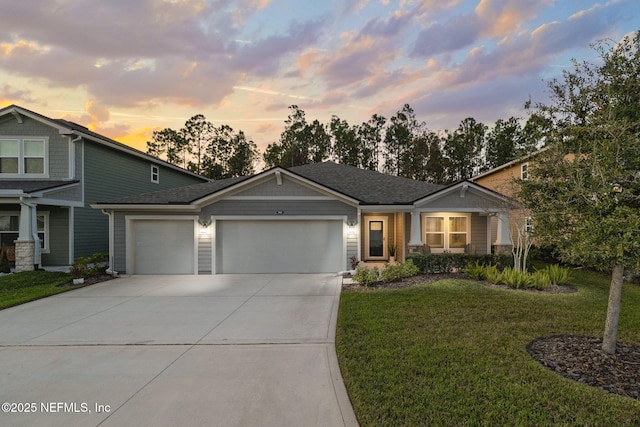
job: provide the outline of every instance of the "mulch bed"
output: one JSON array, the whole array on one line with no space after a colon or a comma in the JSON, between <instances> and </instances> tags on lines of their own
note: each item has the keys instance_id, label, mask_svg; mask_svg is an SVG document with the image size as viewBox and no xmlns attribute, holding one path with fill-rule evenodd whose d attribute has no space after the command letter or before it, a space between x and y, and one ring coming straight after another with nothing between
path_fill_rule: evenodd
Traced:
<instances>
[{"instance_id":1,"label":"mulch bed","mask_svg":"<svg viewBox=\"0 0 640 427\"><path fill-rule=\"evenodd\" d=\"M596 387L609 392L640 400L640 346L617 343L615 354L610 355L602 351L602 340L597 338L565 335L548 337L536 339L527 346L527 351L535 360L563 377Z\"/></svg>"},{"instance_id":2,"label":"mulch bed","mask_svg":"<svg viewBox=\"0 0 640 427\"><path fill-rule=\"evenodd\" d=\"M451 273L446 274L420 275L403 279L402 281L386 283L378 283L372 286L363 286L356 283L343 283L342 290L364 290L387 289L399 289L427 285L445 279L459 279L474 280L462 273ZM486 281L480 281L480 283L488 287L502 289L506 291L513 291L554 294L557 293L571 293L576 291L573 287L567 286L559 286L553 285L543 291L532 289L514 289L504 285L496 285Z\"/></svg>"},{"instance_id":3,"label":"mulch bed","mask_svg":"<svg viewBox=\"0 0 640 427\"><path fill-rule=\"evenodd\" d=\"M599 388L605 391L640 400L640 346L617 343L615 354L609 355L602 350L602 340L598 338L566 335L539 338L531 342L527 347L527 351L532 358L547 368L566 378L588 385ZM399 289L425 285L444 279L470 279L465 274L455 274L425 275L412 277L399 282L381 283L369 287L360 285L356 283L343 283L343 290ZM569 286L552 286L544 291L529 289L516 290L504 285L495 285L488 282L479 282L486 286L503 289L507 291L545 293L569 293L577 291Z\"/></svg>"},{"instance_id":4,"label":"mulch bed","mask_svg":"<svg viewBox=\"0 0 640 427\"><path fill-rule=\"evenodd\" d=\"M116 279L116 277L109 275L103 275L87 278L85 278L84 283L78 285L74 285L72 281L59 285L60 287L64 287L79 288L106 281Z\"/></svg>"}]
</instances>

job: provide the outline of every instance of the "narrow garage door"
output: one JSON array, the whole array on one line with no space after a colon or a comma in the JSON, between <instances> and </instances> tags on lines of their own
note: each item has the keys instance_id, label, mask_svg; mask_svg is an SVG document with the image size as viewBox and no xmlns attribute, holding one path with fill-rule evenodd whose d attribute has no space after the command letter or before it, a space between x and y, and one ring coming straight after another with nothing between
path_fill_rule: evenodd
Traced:
<instances>
[{"instance_id":1,"label":"narrow garage door","mask_svg":"<svg viewBox=\"0 0 640 427\"><path fill-rule=\"evenodd\" d=\"M216 273L315 273L336 272L344 270L343 228L342 221L334 220L279 220L245 221L224 220L217 222L216 237Z\"/></svg>"},{"instance_id":2,"label":"narrow garage door","mask_svg":"<svg viewBox=\"0 0 640 427\"><path fill-rule=\"evenodd\" d=\"M134 274L194 274L194 220L135 220L134 225L134 234L133 238L134 246Z\"/></svg>"}]
</instances>

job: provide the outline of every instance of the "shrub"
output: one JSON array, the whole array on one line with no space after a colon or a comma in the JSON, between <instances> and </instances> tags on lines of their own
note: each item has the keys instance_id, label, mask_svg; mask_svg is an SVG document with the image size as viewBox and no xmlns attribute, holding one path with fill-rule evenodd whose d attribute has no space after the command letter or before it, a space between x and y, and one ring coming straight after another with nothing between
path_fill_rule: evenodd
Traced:
<instances>
[{"instance_id":1,"label":"shrub","mask_svg":"<svg viewBox=\"0 0 640 427\"><path fill-rule=\"evenodd\" d=\"M390 282L399 281L405 278L417 275L419 272L418 268L412 263L414 262L410 260L406 262L393 265L386 264L384 269L380 272L380 277L383 282Z\"/></svg>"},{"instance_id":2,"label":"shrub","mask_svg":"<svg viewBox=\"0 0 640 427\"><path fill-rule=\"evenodd\" d=\"M2 256L1 254L0 261L0 273L10 273L11 271L11 267L8 259L7 250L4 244L3 243L1 250Z\"/></svg>"},{"instance_id":3,"label":"shrub","mask_svg":"<svg viewBox=\"0 0 640 427\"><path fill-rule=\"evenodd\" d=\"M531 283L530 286L538 290L544 290L548 288L551 284L551 280L549 275L546 270L540 270L530 275L531 279Z\"/></svg>"},{"instance_id":4,"label":"shrub","mask_svg":"<svg viewBox=\"0 0 640 427\"><path fill-rule=\"evenodd\" d=\"M486 266L477 262L474 264L469 263L464 271L465 274L476 280L486 280Z\"/></svg>"},{"instance_id":5,"label":"shrub","mask_svg":"<svg viewBox=\"0 0 640 427\"><path fill-rule=\"evenodd\" d=\"M87 276L87 269L86 258L82 257L77 257L71 267L69 273L75 278L83 278Z\"/></svg>"},{"instance_id":6,"label":"shrub","mask_svg":"<svg viewBox=\"0 0 640 427\"><path fill-rule=\"evenodd\" d=\"M404 277L410 277L418 275L420 272L419 268L413 263L413 260L409 259L404 263L402 265L403 273Z\"/></svg>"},{"instance_id":7,"label":"shrub","mask_svg":"<svg viewBox=\"0 0 640 427\"><path fill-rule=\"evenodd\" d=\"M380 279L384 282L391 282L400 281L403 277L403 273L401 265L394 265L386 264L384 268L380 274Z\"/></svg>"},{"instance_id":8,"label":"shrub","mask_svg":"<svg viewBox=\"0 0 640 427\"><path fill-rule=\"evenodd\" d=\"M377 267L370 269L364 266L358 266L356 269L356 273L353 277L354 281L364 286L370 286L380 281L379 272Z\"/></svg>"},{"instance_id":9,"label":"shrub","mask_svg":"<svg viewBox=\"0 0 640 427\"><path fill-rule=\"evenodd\" d=\"M531 276L529 273L510 267L503 269L500 279L500 282L512 288L517 289L525 288L531 286Z\"/></svg>"},{"instance_id":10,"label":"shrub","mask_svg":"<svg viewBox=\"0 0 640 427\"><path fill-rule=\"evenodd\" d=\"M487 265L494 265L501 269L513 265L513 257L509 255L483 254L455 254L445 253L443 254L433 254L413 255L408 258L418 267L420 272L424 274L437 274L450 273L454 271L464 271L468 264L476 263Z\"/></svg>"},{"instance_id":11,"label":"shrub","mask_svg":"<svg viewBox=\"0 0 640 427\"><path fill-rule=\"evenodd\" d=\"M108 255L106 254L97 253L87 257L77 257L71 267L69 272L76 278L100 276L106 274L106 270L108 267Z\"/></svg>"},{"instance_id":12,"label":"shrub","mask_svg":"<svg viewBox=\"0 0 640 427\"><path fill-rule=\"evenodd\" d=\"M502 276L500 271L496 265L485 266L485 272L486 280L493 284L499 284L501 281L501 276Z\"/></svg>"},{"instance_id":13,"label":"shrub","mask_svg":"<svg viewBox=\"0 0 640 427\"><path fill-rule=\"evenodd\" d=\"M569 281L571 277L571 273L569 269L564 267L560 267L559 265L555 264L547 267L546 271L549 276L551 284L558 285L566 285Z\"/></svg>"}]
</instances>

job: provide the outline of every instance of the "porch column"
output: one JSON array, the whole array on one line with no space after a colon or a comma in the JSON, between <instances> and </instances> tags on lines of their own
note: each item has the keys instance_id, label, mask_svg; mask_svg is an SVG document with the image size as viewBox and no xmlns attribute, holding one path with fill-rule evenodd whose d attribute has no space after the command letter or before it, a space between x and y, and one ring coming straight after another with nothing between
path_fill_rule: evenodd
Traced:
<instances>
[{"instance_id":1,"label":"porch column","mask_svg":"<svg viewBox=\"0 0 640 427\"><path fill-rule=\"evenodd\" d=\"M19 234L18 238L15 242L15 266L16 272L27 271L35 270L36 258L36 243L40 244L34 240L35 218L36 220L35 210L34 206L21 200L21 209L19 221Z\"/></svg>"},{"instance_id":2,"label":"porch column","mask_svg":"<svg viewBox=\"0 0 640 427\"><path fill-rule=\"evenodd\" d=\"M511 239L509 220L508 213L503 211L498 214L497 235L496 241L494 243L495 254L507 254L511 253L513 246Z\"/></svg>"},{"instance_id":3,"label":"porch column","mask_svg":"<svg viewBox=\"0 0 640 427\"><path fill-rule=\"evenodd\" d=\"M408 255L417 254L422 254L424 250L423 243L421 239L421 216L419 211L415 210L410 213L411 215L411 219L410 240L408 244Z\"/></svg>"}]
</instances>

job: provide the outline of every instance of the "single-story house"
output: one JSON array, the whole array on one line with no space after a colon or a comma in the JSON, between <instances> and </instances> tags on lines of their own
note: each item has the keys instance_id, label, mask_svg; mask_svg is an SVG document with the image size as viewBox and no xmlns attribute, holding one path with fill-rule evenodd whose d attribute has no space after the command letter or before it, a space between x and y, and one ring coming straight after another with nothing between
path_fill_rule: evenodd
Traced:
<instances>
[{"instance_id":1,"label":"single-story house","mask_svg":"<svg viewBox=\"0 0 640 427\"><path fill-rule=\"evenodd\" d=\"M412 253L473 252L481 254L510 249L507 215L511 204L506 197L472 182L464 181L448 186L441 186L330 162L323 162L288 168L275 167L251 176L228 179L98 202L92 206L108 214L111 268L114 272L128 274L306 273L337 272L351 270L351 261L388 262L392 251L400 262Z\"/></svg>"}]
</instances>

